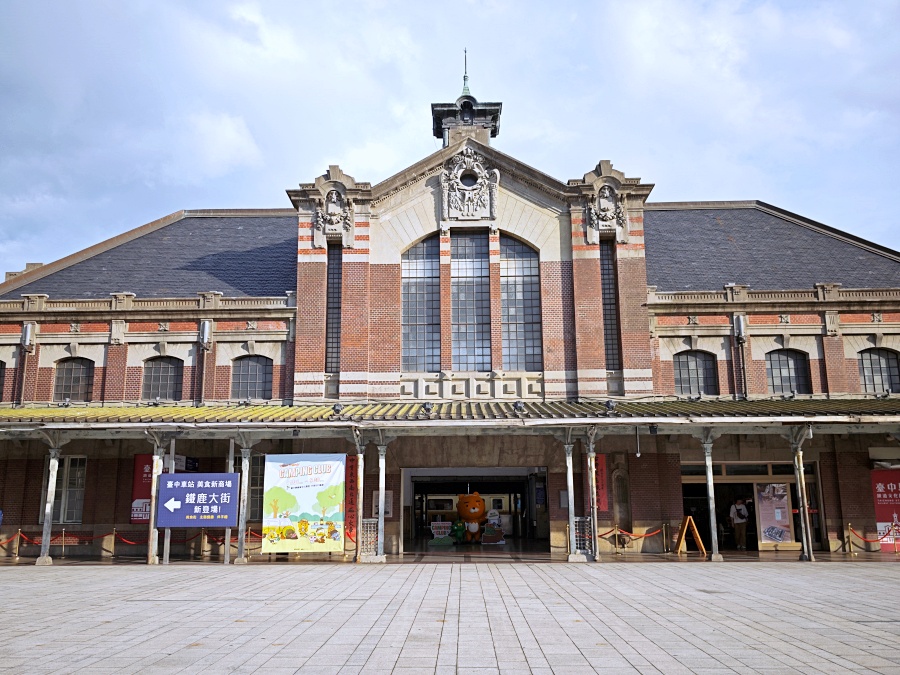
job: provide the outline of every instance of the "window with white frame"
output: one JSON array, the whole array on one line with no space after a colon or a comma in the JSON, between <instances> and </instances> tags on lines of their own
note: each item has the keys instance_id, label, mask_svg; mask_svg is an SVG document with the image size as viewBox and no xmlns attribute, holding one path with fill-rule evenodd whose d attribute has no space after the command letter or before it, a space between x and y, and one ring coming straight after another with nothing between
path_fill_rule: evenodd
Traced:
<instances>
[{"instance_id":1,"label":"window with white frame","mask_svg":"<svg viewBox=\"0 0 900 675\"><path fill-rule=\"evenodd\" d=\"M676 394L687 395L719 395L719 389L716 356L707 352L692 350L674 354L673 362Z\"/></svg>"},{"instance_id":2,"label":"window with white frame","mask_svg":"<svg viewBox=\"0 0 900 675\"><path fill-rule=\"evenodd\" d=\"M526 244L509 236L500 235L500 272L503 368L512 371L542 371L542 340L540 271L538 252Z\"/></svg>"},{"instance_id":3,"label":"window with white frame","mask_svg":"<svg viewBox=\"0 0 900 675\"><path fill-rule=\"evenodd\" d=\"M407 372L438 372L440 368L441 347L440 342L440 292L439 237L435 235L418 243L403 253L401 260L402 329L402 371Z\"/></svg>"},{"instance_id":4,"label":"window with white frame","mask_svg":"<svg viewBox=\"0 0 900 675\"><path fill-rule=\"evenodd\" d=\"M157 357L149 359L144 362L144 368L142 394L143 400L152 400L156 399L178 401L182 398L183 360L173 357Z\"/></svg>"},{"instance_id":5,"label":"window with white frame","mask_svg":"<svg viewBox=\"0 0 900 675\"><path fill-rule=\"evenodd\" d=\"M52 522L58 524L81 523L83 510L86 472L86 456L68 456L64 455L59 457ZM46 496L48 487L49 467L45 462L42 495ZM44 523L43 499L38 522Z\"/></svg>"},{"instance_id":6,"label":"window with white frame","mask_svg":"<svg viewBox=\"0 0 900 675\"><path fill-rule=\"evenodd\" d=\"M766 354L766 369L769 393L782 394L812 394L808 356L803 352L790 349L773 350Z\"/></svg>"},{"instance_id":7,"label":"window with white frame","mask_svg":"<svg viewBox=\"0 0 900 675\"><path fill-rule=\"evenodd\" d=\"M85 358L66 358L57 362L54 384L54 401L64 401L68 399L72 401L87 402L92 400L94 372L94 362Z\"/></svg>"},{"instance_id":8,"label":"window with white frame","mask_svg":"<svg viewBox=\"0 0 900 675\"><path fill-rule=\"evenodd\" d=\"M894 393L900 392L900 366L897 352L881 348L871 348L859 352L858 361L861 391L871 393L881 393L887 391Z\"/></svg>"},{"instance_id":9,"label":"window with white frame","mask_svg":"<svg viewBox=\"0 0 900 675\"><path fill-rule=\"evenodd\" d=\"M272 398L273 363L272 359L259 355L247 355L235 359L232 363L232 387L231 398L243 400L262 399L267 400Z\"/></svg>"}]
</instances>

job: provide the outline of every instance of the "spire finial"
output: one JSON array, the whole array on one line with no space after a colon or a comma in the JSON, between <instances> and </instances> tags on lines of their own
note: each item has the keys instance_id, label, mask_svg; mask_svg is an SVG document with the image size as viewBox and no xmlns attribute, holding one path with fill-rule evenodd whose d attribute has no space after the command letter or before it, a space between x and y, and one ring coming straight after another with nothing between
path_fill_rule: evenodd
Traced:
<instances>
[{"instance_id":1,"label":"spire finial","mask_svg":"<svg viewBox=\"0 0 900 675\"><path fill-rule=\"evenodd\" d=\"M467 63L467 49L464 49L464 84L462 94L462 96L471 96L468 86Z\"/></svg>"}]
</instances>

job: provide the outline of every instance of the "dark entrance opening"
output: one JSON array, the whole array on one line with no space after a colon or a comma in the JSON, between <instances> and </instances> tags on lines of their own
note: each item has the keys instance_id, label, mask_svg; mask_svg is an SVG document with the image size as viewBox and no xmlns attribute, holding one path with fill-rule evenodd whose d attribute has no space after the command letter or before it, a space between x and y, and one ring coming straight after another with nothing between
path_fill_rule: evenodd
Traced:
<instances>
[{"instance_id":1,"label":"dark entrance opening","mask_svg":"<svg viewBox=\"0 0 900 675\"><path fill-rule=\"evenodd\" d=\"M714 487L716 504L719 548L726 551L737 549L733 528L729 521L730 509L735 500L739 498L744 499L749 515L747 530L747 550L758 550L758 537L754 504L754 485L750 483L716 483ZM698 483L684 483L682 487L683 495L684 513L693 517L707 551L711 549L712 540L710 534L709 512L706 485ZM697 550L692 539L688 536L687 545L689 550Z\"/></svg>"}]
</instances>

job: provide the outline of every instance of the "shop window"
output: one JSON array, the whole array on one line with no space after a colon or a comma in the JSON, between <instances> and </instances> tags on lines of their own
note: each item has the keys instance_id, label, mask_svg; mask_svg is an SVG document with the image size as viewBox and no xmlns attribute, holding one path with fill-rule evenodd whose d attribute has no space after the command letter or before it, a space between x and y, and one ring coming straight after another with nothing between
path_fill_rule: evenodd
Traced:
<instances>
[{"instance_id":1,"label":"shop window","mask_svg":"<svg viewBox=\"0 0 900 675\"><path fill-rule=\"evenodd\" d=\"M440 292L439 237L434 235L407 250L401 257L402 333L402 371L407 372L438 372L440 368L441 347L440 342Z\"/></svg>"},{"instance_id":2,"label":"shop window","mask_svg":"<svg viewBox=\"0 0 900 675\"><path fill-rule=\"evenodd\" d=\"M183 361L173 357L158 357L145 360L144 365L142 395L143 400L154 400L158 398L164 400L179 401L182 397L183 369Z\"/></svg>"},{"instance_id":3,"label":"shop window","mask_svg":"<svg viewBox=\"0 0 900 675\"><path fill-rule=\"evenodd\" d=\"M673 361L676 393L683 395L719 395L719 390L716 357L712 354L701 351L685 351L674 355Z\"/></svg>"},{"instance_id":4,"label":"shop window","mask_svg":"<svg viewBox=\"0 0 900 675\"><path fill-rule=\"evenodd\" d=\"M86 468L86 457L80 456L61 456L59 460L52 522L61 524L82 522ZM42 495L46 497L48 485L49 467L45 462L43 480ZM44 519L43 498L38 522L43 523Z\"/></svg>"},{"instance_id":5,"label":"shop window","mask_svg":"<svg viewBox=\"0 0 900 675\"><path fill-rule=\"evenodd\" d=\"M727 475L732 476L768 475L769 471L769 464L726 464L725 471Z\"/></svg>"},{"instance_id":6,"label":"shop window","mask_svg":"<svg viewBox=\"0 0 900 675\"><path fill-rule=\"evenodd\" d=\"M54 386L54 401L63 401L67 400L85 402L92 400L94 372L94 362L84 358L68 358L57 362Z\"/></svg>"},{"instance_id":7,"label":"shop window","mask_svg":"<svg viewBox=\"0 0 900 675\"><path fill-rule=\"evenodd\" d=\"M858 357L858 362L861 390L865 392L880 393L887 391L896 393L900 392L900 365L897 352L880 348L874 348L861 351Z\"/></svg>"},{"instance_id":8,"label":"shop window","mask_svg":"<svg viewBox=\"0 0 900 675\"><path fill-rule=\"evenodd\" d=\"M608 240L600 241L601 297L602 301L603 329L606 364L608 370L622 370L619 329L618 304L618 291L615 262L615 242Z\"/></svg>"},{"instance_id":9,"label":"shop window","mask_svg":"<svg viewBox=\"0 0 900 675\"><path fill-rule=\"evenodd\" d=\"M338 243L329 243L327 250L327 280L326 305L325 373L335 374L340 372L341 313L342 273L342 245Z\"/></svg>"},{"instance_id":10,"label":"shop window","mask_svg":"<svg viewBox=\"0 0 900 675\"><path fill-rule=\"evenodd\" d=\"M491 370L491 348L489 256L489 242L487 232L451 232L451 304L452 366L454 371L475 371L486 372Z\"/></svg>"},{"instance_id":11,"label":"shop window","mask_svg":"<svg viewBox=\"0 0 900 675\"><path fill-rule=\"evenodd\" d=\"M272 360L266 357L258 355L249 355L234 359L232 366L232 385L231 398L240 400L261 399L267 400L272 398Z\"/></svg>"},{"instance_id":12,"label":"shop window","mask_svg":"<svg viewBox=\"0 0 900 675\"><path fill-rule=\"evenodd\" d=\"M766 354L766 369L769 393L776 394L811 394L810 372L807 355L801 351L784 349L770 352Z\"/></svg>"},{"instance_id":13,"label":"shop window","mask_svg":"<svg viewBox=\"0 0 900 675\"><path fill-rule=\"evenodd\" d=\"M503 368L509 371L542 371L542 338L539 255L535 250L522 242L506 235L500 235L500 270Z\"/></svg>"}]
</instances>

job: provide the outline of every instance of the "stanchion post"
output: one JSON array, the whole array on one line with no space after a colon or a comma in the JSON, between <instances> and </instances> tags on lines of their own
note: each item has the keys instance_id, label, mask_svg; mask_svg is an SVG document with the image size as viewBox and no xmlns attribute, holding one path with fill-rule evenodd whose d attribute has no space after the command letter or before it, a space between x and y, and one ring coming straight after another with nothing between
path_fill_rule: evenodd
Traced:
<instances>
[{"instance_id":1,"label":"stanchion post","mask_svg":"<svg viewBox=\"0 0 900 675\"><path fill-rule=\"evenodd\" d=\"M617 522L614 525L613 535L614 539L614 554L617 555L619 554L618 549L618 540L619 530Z\"/></svg>"},{"instance_id":2,"label":"stanchion post","mask_svg":"<svg viewBox=\"0 0 900 675\"><path fill-rule=\"evenodd\" d=\"M16 540L15 553L15 558L18 559L19 557L19 550L21 538L21 528L19 528L17 532Z\"/></svg>"},{"instance_id":3,"label":"stanchion post","mask_svg":"<svg viewBox=\"0 0 900 675\"><path fill-rule=\"evenodd\" d=\"M111 549L111 559L115 559L116 555L115 548L116 550L117 529L118 528L114 527L113 532L113 537Z\"/></svg>"},{"instance_id":4,"label":"stanchion post","mask_svg":"<svg viewBox=\"0 0 900 675\"><path fill-rule=\"evenodd\" d=\"M62 551L61 558L65 560L65 556L66 534L66 530L67 529L63 528L62 533Z\"/></svg>"}]
</instances>

